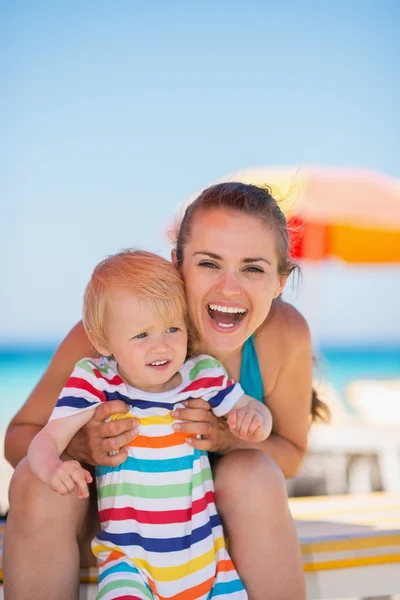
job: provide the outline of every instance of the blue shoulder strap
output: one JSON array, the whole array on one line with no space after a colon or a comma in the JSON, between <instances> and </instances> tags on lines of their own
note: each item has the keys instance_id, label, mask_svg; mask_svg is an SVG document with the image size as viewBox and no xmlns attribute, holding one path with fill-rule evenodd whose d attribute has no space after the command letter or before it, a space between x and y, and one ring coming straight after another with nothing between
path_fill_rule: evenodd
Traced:
<instances>
[{"instance_id":1,"label":"blue shoulder strap","mask_svg":"<svg viewBox=\"0 0 400 600\"><path fill-rule=\"evenodd\" d=\"M258 359L254 342L254 333L245 342L243 347L240 379L240 383L246 394L262 402L264 393L263 390L263 384Z\"/></svg>"}]
</instances>

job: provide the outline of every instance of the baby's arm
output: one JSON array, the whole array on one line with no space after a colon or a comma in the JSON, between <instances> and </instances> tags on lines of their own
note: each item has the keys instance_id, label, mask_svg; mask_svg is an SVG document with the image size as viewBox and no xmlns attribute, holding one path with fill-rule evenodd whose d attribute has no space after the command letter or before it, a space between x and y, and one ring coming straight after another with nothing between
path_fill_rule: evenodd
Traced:
<instances>
[{"instance_id":1,"label":"baby's arm","mask_svg":"<svg viewBox=\"0 0 400 600\"><path fill-rule=\"evenodd\" d=\"M95 411L95 408L83 411L74 415L62 418L58 418L51 421L37 434L30 444L28 452L28 460L31 471L40 479L53 490L63 495L71 494L77 488L79 498L89 497L88 485L92 480L92 475L75 460L61 461L60 456L78 430L82 428L90 419Z\"/></svg>"},{"instance_id":2,"label":"baby's arm","mask_svg":"<svg viewBox=\"0 0 400 600\"><path fill-rule=\"evenodd\" d=\"M227 424L234 435L241 439L254 442L260 442L266 439L270 435L272 427L272 416L265 404L247 395L243 395L227 415Z\"/></svg>"}]
</instances>

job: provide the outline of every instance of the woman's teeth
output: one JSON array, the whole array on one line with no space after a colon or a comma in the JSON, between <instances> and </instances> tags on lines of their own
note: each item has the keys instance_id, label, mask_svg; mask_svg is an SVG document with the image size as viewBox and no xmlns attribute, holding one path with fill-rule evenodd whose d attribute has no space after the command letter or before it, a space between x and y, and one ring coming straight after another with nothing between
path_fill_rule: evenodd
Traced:
<instances>
[{"instance_id":1,"label":"woman's teeth","mask_svg":"<svg viewBox=\"0 0 400 600\"><path fill-rule=\"evenodd\" d=\"M239 323L244 317L248 310L238 307L229 307L220 305L212 304L208 305L208 310L209 314L213 321L217 323L219 327L228 329L233 327Z\"/></svg>"},{"instance_id":2,"label":"woman's teeth","mask_svg":"<svg viewBox=\"0 0 400 600\"><path fill-rule=\"evenodd\" d=\"M237 307L231 307L223 306L212 304L211 304L207 306L213 311L217 311L225 313L243 313L247 312L246 309Z\"/></svg>"}]
</instances>

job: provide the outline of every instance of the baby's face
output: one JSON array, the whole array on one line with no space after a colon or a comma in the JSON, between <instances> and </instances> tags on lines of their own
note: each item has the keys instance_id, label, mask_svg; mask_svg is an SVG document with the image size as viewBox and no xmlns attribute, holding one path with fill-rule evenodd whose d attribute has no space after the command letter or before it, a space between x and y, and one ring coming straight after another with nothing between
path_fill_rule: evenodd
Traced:
<instances>
[{"instance_id":1,"label":"baby's face","mask_svg":"<svg viewBox=\"0 0 400 600\"><path fill-rule=\"evenodd\" d=\"M170 388L168 384L175 375L185 360L187 349L187 331L183 311L178 311L177 315L168 322L162 317L151 301L142 301L129 291L119 289L110 291L107 304L106 319L107 339L109 349L117 361L120 374L130 385L146 391L160 392Z\"/></svg>"}]
</instances>

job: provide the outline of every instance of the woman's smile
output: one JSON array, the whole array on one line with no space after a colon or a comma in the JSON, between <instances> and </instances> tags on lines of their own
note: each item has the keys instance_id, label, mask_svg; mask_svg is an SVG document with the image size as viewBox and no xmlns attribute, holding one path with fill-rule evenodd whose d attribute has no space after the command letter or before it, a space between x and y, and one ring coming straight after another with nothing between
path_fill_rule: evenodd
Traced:
<instances>
[{"instance_id":1,"label":"woman's smile","mask_svg":"<svg viewBox=\"0 0 400 600\"><path fill-rule=\"evenodd\" d=\"M244 342L264 321L270 309L272 301L281 291L283 282L278 274L276 247L274 232L256 217L233 211L214 209L196 214L196 224L186 245L182 269L186 285L188 304L190 317L200 336L202 349L219 358L237 350Z\"/></svg>"},{"instance_id":2,"label":"woman's smile","mask_svg":"<svg viewBox=\"0 0 400 600\"><path fill-rule=\"evenodd\" d=\"M207 311L213 327L218 330L224 332L233 331L239 328L247 314L247 309L241 306L229 304L224 302L211 302L207 304Z\"/></svg>"}]
</instances>

